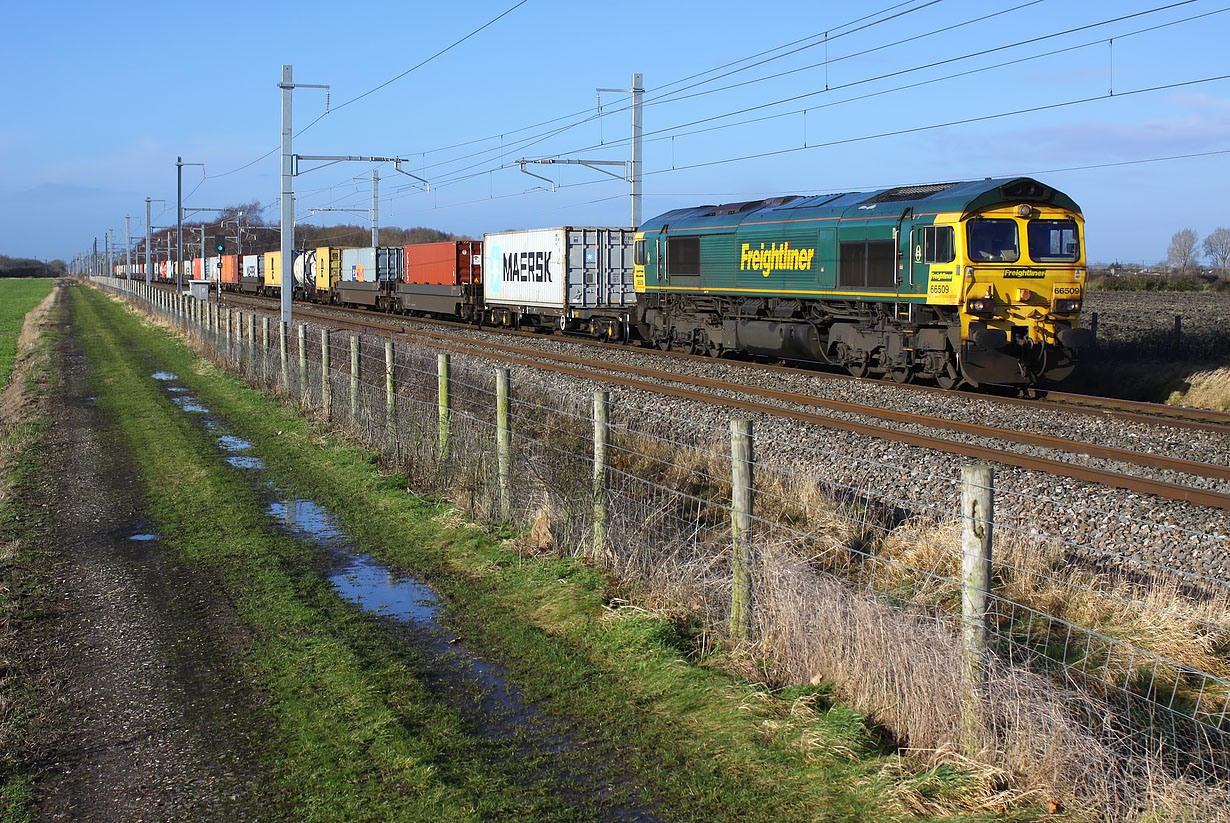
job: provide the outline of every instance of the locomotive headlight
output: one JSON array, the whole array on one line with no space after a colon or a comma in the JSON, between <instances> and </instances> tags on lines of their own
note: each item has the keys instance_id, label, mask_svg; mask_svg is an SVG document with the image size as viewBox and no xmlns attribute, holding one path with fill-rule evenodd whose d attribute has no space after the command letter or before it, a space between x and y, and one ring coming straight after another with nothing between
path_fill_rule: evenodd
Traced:
<instances>
[{"instance_id":1,"label":"locomotive headlight","mask_svg":"<svg viewBox=\"0 0 1230 823\"><path fill-rule=\"evenodd\" d=\"M980 314L991 314L994 310L994 300L991 298L971 298L966 301L966 310L971 313Z\"/></svg>"},{"instance_id":2,"label":"locomotive headlight","mask_svg":"<svg viewBox=\"0 0 1230 823\"><path fill-rule=\"evenodd\" d=\"M1081 299L1077 298L1054 299L1052 306L1052 311L1057 314L1063 314L1078 313L1081 308Z\"/></svg>"}]
</instances>

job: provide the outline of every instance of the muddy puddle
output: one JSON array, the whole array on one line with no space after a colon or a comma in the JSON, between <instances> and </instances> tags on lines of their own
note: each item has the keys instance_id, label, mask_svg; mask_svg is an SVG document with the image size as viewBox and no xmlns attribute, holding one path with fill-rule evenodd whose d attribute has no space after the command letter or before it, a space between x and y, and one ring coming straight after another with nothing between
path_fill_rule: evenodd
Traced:
<instances>
[{"instance_id":1,"label":"muddy puddle","mask_svg":"<svg viewBox=\"0 0 1230 823\"><path fill-rule=\"evenodd\" d=\"M484 739L509 742L515 750L499 756L502 766L513 769L522 755L537 763L517 775L525 782L547 782L568 787L563 795L598 820L625 823L660 820L638 798L633 777L616 766L593 765L582 753L593 745L573 740L559 722L544 718L508 675L505 668L474 651L452 629L448 606L431 587L363 551L325 507L282 490L265 472L262 460L251 453L252 444L234 434L184 387L176 385L177 375L160 371L152 377L162 382L173 402L212 435L225 462L244 472L267 503L267 511L283 532L318 550L326 561L326 578L339 596L378 618L422 661L419 674L435 694L463 713ZM155 535L139 535L130 539L156 539Z\"/></svg>"}]
</instances>

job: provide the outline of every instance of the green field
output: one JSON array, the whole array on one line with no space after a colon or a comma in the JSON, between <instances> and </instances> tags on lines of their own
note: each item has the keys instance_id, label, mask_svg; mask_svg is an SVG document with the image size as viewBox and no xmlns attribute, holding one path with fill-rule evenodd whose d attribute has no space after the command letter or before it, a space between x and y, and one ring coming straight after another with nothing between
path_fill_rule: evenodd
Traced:
<instances>
[{"instance_id":1,"label":"green field","mask_svg":"<svg viewBox=\"0 0 1230 823\"><path fill-rule=\"evenodd\" d=\"M17 341L26 315L49 294L55 283L53 279L26 279L0 280L0 387L6 384L12 369L16 353Z\"/></svg>"}]
</instances>

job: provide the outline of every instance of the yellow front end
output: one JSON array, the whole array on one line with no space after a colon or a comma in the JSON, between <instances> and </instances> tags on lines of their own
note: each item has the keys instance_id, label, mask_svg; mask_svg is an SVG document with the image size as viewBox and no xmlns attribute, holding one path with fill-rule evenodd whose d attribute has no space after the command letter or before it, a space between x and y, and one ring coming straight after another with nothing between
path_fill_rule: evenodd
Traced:
<instances>
[{"instance_id":1,"label":"yellow front end","mask_svg":"<svg viewBox=\"0 0 1230 823\"><path fill-rule=\"evenodd\" d=\"M1085 271L1082 215L1055 207L1027 204L997 206L961 220L956 233L956 270L953 277L960 320L963 371L973 383L1035 383L1040 378L1059 381L1068 375L1086 344L1085 332L1078 330Z\"/></svg>"}]
</instances>

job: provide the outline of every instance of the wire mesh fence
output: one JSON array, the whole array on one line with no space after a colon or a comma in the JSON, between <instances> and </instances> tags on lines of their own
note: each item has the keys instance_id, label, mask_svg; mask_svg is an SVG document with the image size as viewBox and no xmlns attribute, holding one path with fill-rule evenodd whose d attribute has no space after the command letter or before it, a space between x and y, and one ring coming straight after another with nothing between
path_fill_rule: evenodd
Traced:
<instances>
[{"instance_id":1,"label":"wire mesh fence","mask_svg":"<svg viewBox=\"0 0 1230 823\"><path fill-rule=\"evenodd\" d=\"M740 573L748 578L745 649L771 683L827 683L907 748L931 756L972 758L1092 819L1141 820L1160 814L1229 820L1230 583L1216 575L1132 559L1099 543L1098 534L1116 517L1130 528L1134 516L1072 498L999 490L983 537L992 548L983 611L969 613L962 541L971 527L959 478L891 464L882 455L841 453L794 438L756 436L751 462L747 558L735 556L736 483L729 420L616 398L596 425L594 396L578 383L518 367L502 404L499 369L472 357L454 357L414 342L299 323L286 331L261 316L138 288L136 298L234 373L349 431L409 479L412 489L445 497L478 519L507 521L521 528L513 545L527 555L578 556L609 570L637 592L641 602L694 631L698 657L731 639L731 625L740 623ZM1226 534L1189 526L1167 530L1179 544L1227 550ZM909 473L917 492L881 492L867 468ZM1039 528L1032 512L1061 505L1073 527L1063 532ZM985 643L972 651L962 640L973 620L985 631ZM815 465L836 467L818 480Z\"/></svg>"}]
</instances>

